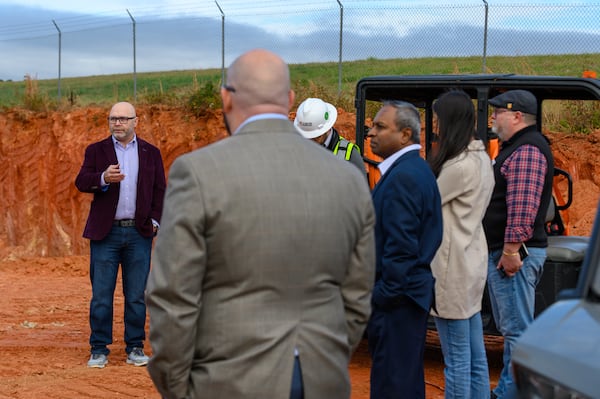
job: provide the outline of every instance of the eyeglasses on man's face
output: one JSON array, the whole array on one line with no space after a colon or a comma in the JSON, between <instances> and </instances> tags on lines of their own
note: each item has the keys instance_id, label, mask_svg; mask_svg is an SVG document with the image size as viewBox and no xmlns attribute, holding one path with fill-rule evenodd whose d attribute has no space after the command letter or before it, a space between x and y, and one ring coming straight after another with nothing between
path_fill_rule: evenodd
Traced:
<instances>
[{"instance_id":1,"label":"eyeglasses on man's face","mask_svg":"<svg viewBox=\"0 0 600 399\"><path fill-rule=\"evenodd\" d=\"M134 117L109 117L108 119L109 123L114 124L120 123L121 124L125 124L129 122L131 120L136 118L136 116L132 116Z\"/></svg>"},{"instance_id":2,"label":"eyeglasses on man's face","mask_svg":"<svg viewBox=\"0 0 600 399\"><path fill-rule=\"evenodd\" d=\"M493 113L491 113L495 116L508 112L517 112L519 111L514 111L509 109L503 108L494 108Z\"/></svg>"},{"instance_id":3,"label":"eyeglasses on man's face","mask_svg":"<svg viewBox=\"0 0 600 399\"><path fill-rule=\"evenodd\" d=\"M222 85L223 89L225 89L225 90L230 92L235 93L236 91L235 87L228 85L224 84L226 85Z\"/></svg>"}]
</instances>

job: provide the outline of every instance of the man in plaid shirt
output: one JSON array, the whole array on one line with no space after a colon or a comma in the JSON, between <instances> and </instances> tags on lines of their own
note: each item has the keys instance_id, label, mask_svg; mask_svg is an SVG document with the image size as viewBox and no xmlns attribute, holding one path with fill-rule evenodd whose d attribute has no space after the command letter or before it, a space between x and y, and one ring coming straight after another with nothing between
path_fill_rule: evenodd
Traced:
<instances>
[{"instance_id":1,"label":"man in plaid shirt","mask_svg":"<svg viewBox=\"0 0 600 399\"><path fill-rule=\"evenodd\" d=\"M554 171L553 158L548 141L536 128L536 116L538 112L537 100L533 94L524 90L511 90L490 99L489 103L494 109L492 116L493 125L492 129L499 137L502 143L498 156L494 160L495 185L490 204L483 221L489 250L488 273L488 288L495 322L504 339L503 369L497 386L491 393L491 399L506 397L515 388L510 369L511 350L515 342L534 319L535 289L541 277L546 256L547 238L545 228L545 215L552 196L552 182Z\"/></svg>"}]
</instances>

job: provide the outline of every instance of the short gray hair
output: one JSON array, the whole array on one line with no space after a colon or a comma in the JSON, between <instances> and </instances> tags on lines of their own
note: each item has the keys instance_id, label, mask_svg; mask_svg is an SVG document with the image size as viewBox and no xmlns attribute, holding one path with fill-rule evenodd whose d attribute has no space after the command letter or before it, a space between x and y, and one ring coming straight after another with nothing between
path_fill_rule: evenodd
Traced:
<instances>
[{"instance_id":1,"label":"short gray hair","mask_svg":"<svg viewBox=\"0 0 600 399\"><path fill-rule=\"evenodd\" d=\"M407 127L411 128L411 141L414 143L420 143L421 125L419 110L412 104L408 102L399 100L387 100L383 102L384 106L392 106L396 111L394 120L396 125L397 130L401 130Z\"/></svg>"},{"instance_id":2,"label":"short gray hair","mask_svg":"<svg viewBox=\"0 0 600 399\"><path fill-rule=\"evenodd\" d=\"M523 122L529 126L537 124L537 119L536 115L529 114L525 113L522 113Z\"/></svg>"}]
</instances>

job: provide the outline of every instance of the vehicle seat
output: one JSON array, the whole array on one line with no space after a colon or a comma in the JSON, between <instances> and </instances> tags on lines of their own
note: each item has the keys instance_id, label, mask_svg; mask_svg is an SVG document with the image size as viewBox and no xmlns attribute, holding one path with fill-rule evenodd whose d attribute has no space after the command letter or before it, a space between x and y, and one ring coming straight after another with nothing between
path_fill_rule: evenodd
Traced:
<instances>
[{"instance_id":1,"label":"vehicle seat","mask_svg":"<svg viewBox=\"0 0 600 399\"><path fill-rule=\"evenodd\" d=\"M582 264L586 250L589 244L589 237L583 236L553 235L550 231L548 238L547 256L544 266L542 277L536 289L535 310L536 316L557 300L559 292L566 289L571 289L576 287ZM546 216L546 220L549 226L562 226L556 203L553 196Z\"/></svg>"},{"instance_id":2,"label":"vehicle seat","mask_svg":"<svg viewBox=\"0 0 600 399\"><path fill-rule=\"evenodd\" d=\"M585 236L548 235L547 261L559 262L561 263L582 262L587 248L589 244L589 237ZM552 197L546 216L546 222L551 223L555 222L557 218L560 219L554 197ZM562 226L562 222L558 223Z\"/></svg>"}]
</instances>

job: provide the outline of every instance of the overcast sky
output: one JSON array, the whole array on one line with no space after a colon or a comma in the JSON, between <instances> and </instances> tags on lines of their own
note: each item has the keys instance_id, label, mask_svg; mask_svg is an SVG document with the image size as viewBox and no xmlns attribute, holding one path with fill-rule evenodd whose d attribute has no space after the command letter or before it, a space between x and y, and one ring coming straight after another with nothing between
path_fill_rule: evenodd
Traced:
<instances>
[{"instance_id":1,"label":"overcast sky","mask_svg":"<svg viewBox=\"0 0 600 399\"><path fill-rule=\"evenodd\" d=\"M106 0L102 1L34 0L0 0L0 80L21 80L26 73L40 79L57 78L60 65L62 77L126 73L133 72L133 21L135 21L136 68L139 72L188 69L221 68L222 16L225 15L225 67L242 52L255 47L264 47L279 53L289 63L337 61L339 57L340 2L343 6L343 59L398 58L481 55L483 48L484 2L477 0L440 1L398 0L269 0L195 0ZM600 1L530 1L526 7L522 0L489 1L488 56L560 53L600 53Z\"/></svg>"}]
</instances>

